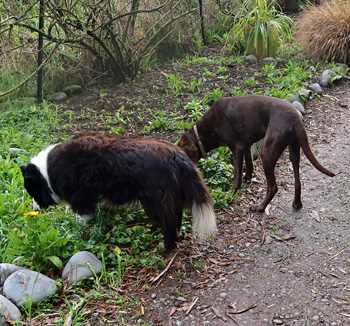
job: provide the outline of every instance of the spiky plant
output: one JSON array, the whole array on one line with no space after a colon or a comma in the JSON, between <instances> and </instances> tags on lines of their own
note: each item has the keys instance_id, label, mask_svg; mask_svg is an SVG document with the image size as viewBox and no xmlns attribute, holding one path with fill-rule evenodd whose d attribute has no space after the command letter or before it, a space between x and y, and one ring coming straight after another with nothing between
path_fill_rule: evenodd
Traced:
<instances>
[{"instance_id":1,"label":"spiky plant","mask_svg":"<svg viewBox=\"0 0 350 326\"><path fill-rule=\"evenodd\" d=\"M318 5L310 3L304 8L303 13L297 20L295 32L295 37L300 43L303 49L311 58L341 62L347 62L350 58L350 1L338 0L327 0Z\"/></svg>"}]
</instances>

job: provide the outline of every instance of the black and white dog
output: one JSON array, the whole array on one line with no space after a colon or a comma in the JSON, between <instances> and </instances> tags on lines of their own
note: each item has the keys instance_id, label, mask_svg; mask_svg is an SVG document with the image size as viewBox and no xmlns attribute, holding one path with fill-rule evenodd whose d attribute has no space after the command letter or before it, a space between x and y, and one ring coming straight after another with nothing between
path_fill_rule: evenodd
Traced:
<instances>
[{"instance_id":1,"label":"black and white dog","mask_svg":"<svg viewBox=\"0 0 350 326\"><path fill-rule=\"evenodd\" d=\"M62 143L50 146L31 159L29 164L21 167L26 190L34 198L34 208L44 208L57 204L69 204L74 212L78 214L86 221L93 217L96 205L109 206L115 206L138 200L140 201L147 215L160 225L165 241L166 249L173 249L182 225L182 215L183 209L192 208L194 230L201 236L213 234L216 228L216 222L213 210L211 196L200 172L182 150L166 141L159 141L142 138L130 138L114 135L84 135Z\"/></svg>"}]
</instances>

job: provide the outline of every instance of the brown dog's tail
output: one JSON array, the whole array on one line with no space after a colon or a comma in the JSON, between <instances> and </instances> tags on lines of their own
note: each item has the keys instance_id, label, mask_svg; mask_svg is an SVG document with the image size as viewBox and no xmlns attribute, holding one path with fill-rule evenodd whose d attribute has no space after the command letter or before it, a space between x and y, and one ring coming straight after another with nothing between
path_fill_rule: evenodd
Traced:
<instances>
[{"instance_id":1,"label":"brown dog's tail","mask_svg":"<svg viewBox=\"0 0 350 326\"><path fill-rule=\"evenodd\" d=\"M297 130L296 131L297 137L299 144L306 156L315 168L321 172L333 178L336 174L322 165L321 164L316 158L313 153L309 145L307 134L305 129L303 125L302 126L302 127Z\"/></svg>"}]
</instances>

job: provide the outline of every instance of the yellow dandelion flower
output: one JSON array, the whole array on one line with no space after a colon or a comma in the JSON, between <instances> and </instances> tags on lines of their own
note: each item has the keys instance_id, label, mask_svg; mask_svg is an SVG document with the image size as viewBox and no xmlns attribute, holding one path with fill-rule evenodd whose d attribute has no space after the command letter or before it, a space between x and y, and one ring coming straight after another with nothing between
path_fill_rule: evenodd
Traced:
<instances>
[{"instance_id":1,"label":"yellow dandelion flower","mask_svg":"<svg viewBox=\"0 0 350 326\"><path fill-rule=\"evenodd\" d=\"M15 232L19 231L18 230L17 226L16 229L15 227L13 231Z\"/></svg>"},{"instance_id":2,"label":"yellow dandelion flower","mask_svg":"<svg viewBox=\"0 0 350 326\"><path fill-rule=\"evenodd\" d=\"M116 255L120 255L121 254L121 250L117 245L114 249L114 254Z\"/></svg>"},{"instance_id":3,"label":"yellow dandelion flower","mask_svg":"<svg viewBox=\"0 0 350 326\"><path fill-rule=\"evenodd\" d=\"M32 212L25 213L24 216L35 216L39 215L39 211L30 211Z\"/></svg>"}]
</instances>

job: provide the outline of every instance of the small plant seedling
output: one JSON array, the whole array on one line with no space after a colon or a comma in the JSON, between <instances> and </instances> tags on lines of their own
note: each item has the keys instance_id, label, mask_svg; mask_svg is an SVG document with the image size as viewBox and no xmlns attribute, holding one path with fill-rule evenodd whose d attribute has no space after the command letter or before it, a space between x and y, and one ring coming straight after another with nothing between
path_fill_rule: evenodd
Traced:
<instances>
[{"instance_id":1,"label":"small plant seedling","mask_svg":"<svg viewBox=\"0 0 350 326\"><path fill-rule=\"evenodd\" d=\"M175 95L180 95L183 90L184 87L188 85L188 82L187 82L181 77L179 73L178 73L175 75L171 73L170 74L164 73L162 74L167 78L168 82L168 88L172 90L173 91Z\"/></svg>"},{"instance_id":2,"label":"small plant seedling","mask_svg":"<svg viewBox=\"0 0 350 326\"><path fill-rule=\"evenodd\" d=\"M192 38L192 42L195 50L197 52L195 53L200 53L204 48L203 42L202 39L198 39Z\"/></svg>"},{"instance_id":3,"label":"small plant seedling","mask_svg":"<svg viewBox=\"0 0 350 326\"><path fill-rule=\"evenodd\" d=\"M258 88L260 86L258 82L255 81L254 77L251 77L247 79L243 82L244 86L248 87L249 88Z\"/></svg>"},{"instance_id":4,"label":"small plant seedling","mask_svg":"<svg viewBox=\"0 0 350 326\"><path fill-rule=\"evenodd\" d=\"M220 98L224 96L224 91L219 88L217 88L212 91L207 93L202 100L203 104L208 104L210 105Z\"/></svg>"},{"instance_id":5,"label":"small plant seedling","mask_svg":"<svg viewBox=\"0 0 350 326\"><path fill-rule=\"evenodd\" d=\"M198 92L199 91L203 89L204 87L204 83L202 78L200 78L197 80L193 78L191 82L189 84L190 89L192 93Z\"/></svg>"}]
</instances>

